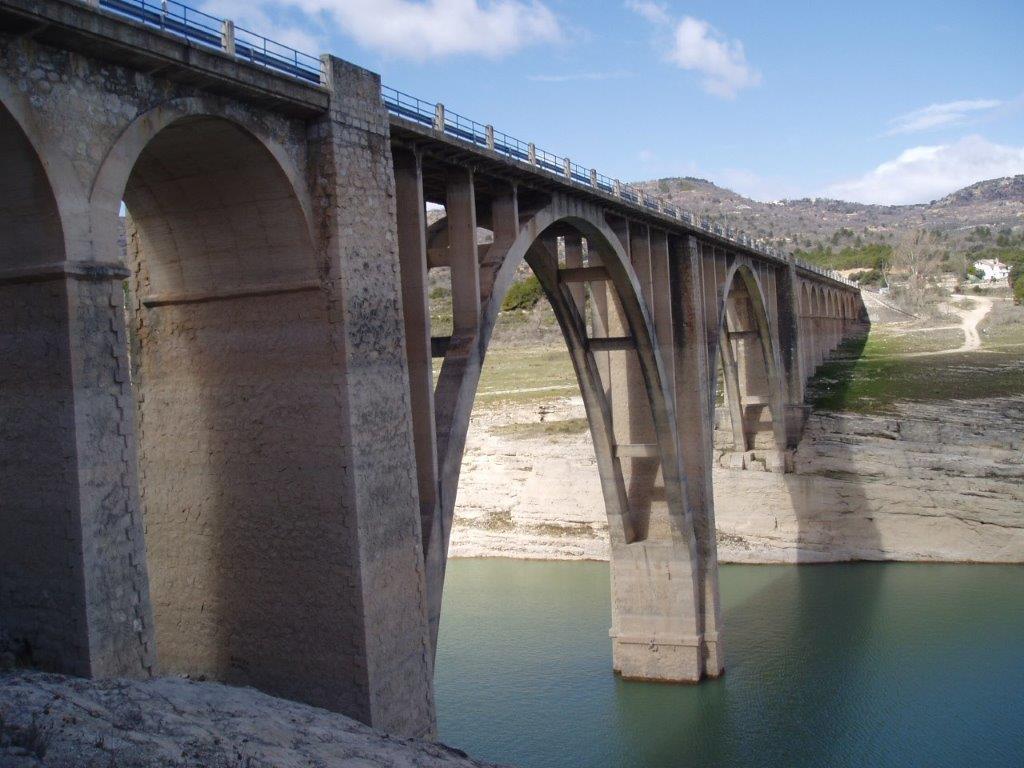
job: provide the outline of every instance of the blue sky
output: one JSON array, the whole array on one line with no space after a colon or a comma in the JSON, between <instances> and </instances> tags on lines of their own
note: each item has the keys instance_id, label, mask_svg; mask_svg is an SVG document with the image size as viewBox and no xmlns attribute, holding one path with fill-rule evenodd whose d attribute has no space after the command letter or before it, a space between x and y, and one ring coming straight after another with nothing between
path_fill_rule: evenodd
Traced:
<instances>
[{"instance_id":1,"label":"blue sky","mask_svg":"<svg viewBox=\"0 0 1024 768\"><path fill-rule=\"evenodd\" d=\"M449 109L624 180L681 175L702 176L757 198L828 196L882 203L926 202L980 179L1024 172L1024 1L996 2L737 2L514 0L205 0L204 7L311 53L328 51L380 73L385 83L426 100L444 102Z\"/></svg>"}]
</instances>

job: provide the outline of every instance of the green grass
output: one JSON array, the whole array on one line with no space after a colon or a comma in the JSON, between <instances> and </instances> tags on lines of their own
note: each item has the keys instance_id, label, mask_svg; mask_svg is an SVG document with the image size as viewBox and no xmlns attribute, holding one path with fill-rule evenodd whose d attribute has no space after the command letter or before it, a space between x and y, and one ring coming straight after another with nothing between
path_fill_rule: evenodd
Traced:
<instances>
[{"instance_id":1,"label":"green grass","mask_svg":"<svg viewBox=\"0 0 1024 768\"><path fill-rule=\"evenodd\" d=\"M503 402L520 403L548 400L557 397L578 395L579 391L571 361L566 348L562 347L491 349L486 356L475 403L490 406ZM435 381L441 365L441 359L434 359Z\"/></svg>"},{"instance_id":2,"label":"green grass","mask_svg":"<svg viewBox=\"0 0 1024 768\"><path fill-rule=\"evenodd\" d=\"M899 333L872 330L864 351L868 355L896 355L919 352L934 352L955 349L964 343L964 332L956 328L939 331L911 331Z\"/></svg>"},{"instance_id":3,"label":"green grass","mask_svg":"<svg viewBox=\"0 0 1024 768\"><path fill-rule=\"evenodd\" d=\"M924 402L1024 395L1024 350L940 354L926 357L901 357L891 353L890 341L881 334L872 333L867 339L849 340L843 344L831 360L823 365L809 384L807 396L809 403L817 410L871 413L890 413L899 401Z\"/></svg>"},{"instance_id":4,"label":"green grass","mask_svg":"<svg viewBox=\"0 0 1024 768\"><path fill-rule=\"evenodd\" d=\"M1024 322L1005 322L983 326L981 333L983 348L994 351L1007 350L1024 347Z\"/></svg>"},{"instance_id":5,"label":"green grass","mask_svg":"<svg viewBox=\"0 0 1024 768\"><path fill-rule=\"evenodd\" d=\"M494 427L490 430L496 434L508 436L517 439L526 439L543 437L577 435L587 431L589 427L587 419L583 418L568 419L544 422L514 423Z\"/></svg>"}]
</instances>

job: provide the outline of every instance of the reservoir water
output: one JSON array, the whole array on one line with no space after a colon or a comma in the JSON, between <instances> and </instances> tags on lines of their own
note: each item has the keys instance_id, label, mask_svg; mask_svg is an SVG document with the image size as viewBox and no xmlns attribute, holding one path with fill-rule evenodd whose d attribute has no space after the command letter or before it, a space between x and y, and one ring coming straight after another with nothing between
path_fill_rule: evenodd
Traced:
<instances>
[{"instance_id":1,"label":"reservoir water","mask_svg":"<svg viewBox=\"0 0 1024 768\"><path fill-rule=\"evenodd\" d=\"M436 670L436 694L440 740L482 759L530 768L578 766L589 768L649 768L695 766L915 766L969 768L1024 766L1024 567L940 564L851 564L787 566L722 566L721 576L728 672L723 678L693 686L624 682L611 673L608 567L605 563L480 559L449 562Z\"/></svg>"}]
</instances>

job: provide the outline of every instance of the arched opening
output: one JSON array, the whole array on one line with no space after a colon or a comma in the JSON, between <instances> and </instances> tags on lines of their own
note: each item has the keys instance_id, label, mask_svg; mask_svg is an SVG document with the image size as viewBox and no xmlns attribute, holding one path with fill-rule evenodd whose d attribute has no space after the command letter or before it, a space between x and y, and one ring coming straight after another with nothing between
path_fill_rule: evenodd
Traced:
<instances>
[{"instance_id":1,"label":"arched opening","mask_svg":"<svg viewBox=\"0 0 1024 768\"><path fill-rule=\"evenodd\" d=\"M729 431L719 429L715 435L720 454L719 462L734 468L749 468L756 463L765 468L774 468L785 445L781 383L774 343L762 287L751 270L742 266L734 269L724 288L724 298L719 316L718 350L719 354L718 368L724 387L724 412L716 421L719 425L728 420Z\"/></svg>"},{"instance_id":2,"label":"arched opening","mask_svg":"<svg viewBox=\"0 0 1024 768\"><path fill-rule=\"evenodd\" d=\"M526 261L546 296L570 354L575 385L580 391L606 513L612 556L614 664L624 675L654 679L699 679L703 668L696 591L674 590L660 582L678 578L682 584L696 584L697 559L692 525L686 513L673 405L642 285L652 280L650 264L643 272L637 251L635 268L624 239L604 212L550 193L517 189L496 179L477 180L472 172L436 160L429 166L411 152L395 151L400 252L402 257L409 360L425 359L428 339L436 373L429 381L412 367L410 379L414 413L426 414L432 401L435 413L418 426L420 488L438 489L435 504L422 508L430 619L437 638L449 543L473 406L501 306ZM452 335L438 337L424 318L424 297L430 293L429 267L450 269ZM661 624L664 641L657 659L648 642L638 642L642 622ZM448 233L442 237L439 224L427 226L424 204L444 206ZM601 317L601 323L588 318L590 304ZM430 252L444 243L445 254ZM614 354L616 363L601 362Z\"/></svg>"},{"instance_id":3,"label":"arched opening","mask_svg":"<svg viewBox=\"0 0 1024 768\"><path fill-rule=\"evenodd\" d=\"M334 403L337 381L327 295L322 288L300 190L265 141L234 122L203 114L167 120L151 136L127 131L125 145L110 152L117 164L104 178L121 177L109 186L124 202L133 387L136 393L139 476L158 661L161 672L201 675L336 709L345 707L332 683L347 673L348 656L337 651L359 632L343 611L347 564L355 561L353 539L337 506L345 435Z\"/></svg>"},{"instance_id":4,"label":"arched opening","mask_svg":"<svg viewBox=\"0 0 1024 768\"><path fill-rule=\"evenodd\" d=\"M12 112L0 103L0 362L0 538L0 616L22 662L53 670L83 674L88 659L74 654L86 644L81 595L80 564L75 556L81 544L75 519L77 508L77 474L68 457L75 455L75 417L71 353L68 340L68 292L61 270L65 257L63 228L56 198L43 161Z\"/></svg>"}]
</instances>

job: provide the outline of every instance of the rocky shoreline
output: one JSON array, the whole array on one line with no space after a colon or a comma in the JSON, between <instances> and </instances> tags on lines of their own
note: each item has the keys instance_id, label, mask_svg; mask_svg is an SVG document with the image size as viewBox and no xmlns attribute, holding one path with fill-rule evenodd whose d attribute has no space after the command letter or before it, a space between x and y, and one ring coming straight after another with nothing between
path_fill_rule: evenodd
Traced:
<instances>
[{"instance_id":1,"label":"rocky shoreline","mask_svg":"<svg viewBox=\"0 0 1024 768\"><path fill-rule=\"evenodd\" d=\"M858 560L1024 562L1024 397L930 403L899 403L886 415L816 413L811 416L790 474L715 467L714 484L719 557L722 562L765 563L824 562ZM597 470L579 397L491 409L474 414L463 467L451 547L452 557L505 557L531 559L607 559L607 527Z\"/></svg>"},{"instance_id":2,"label":"rocky shoreline","mask_svg":"<svg viewBox=\"0 0 1024 768\"><path fill-rule=\"evenodd\" d=\"M0 768L234 768L497 768L492 764L471 760L465 753L436 742L387 736L340 714L270 696L251 689L177 678L138 680L92 680L26 671L0 672Z\"/></svg>"}]
</instances>

